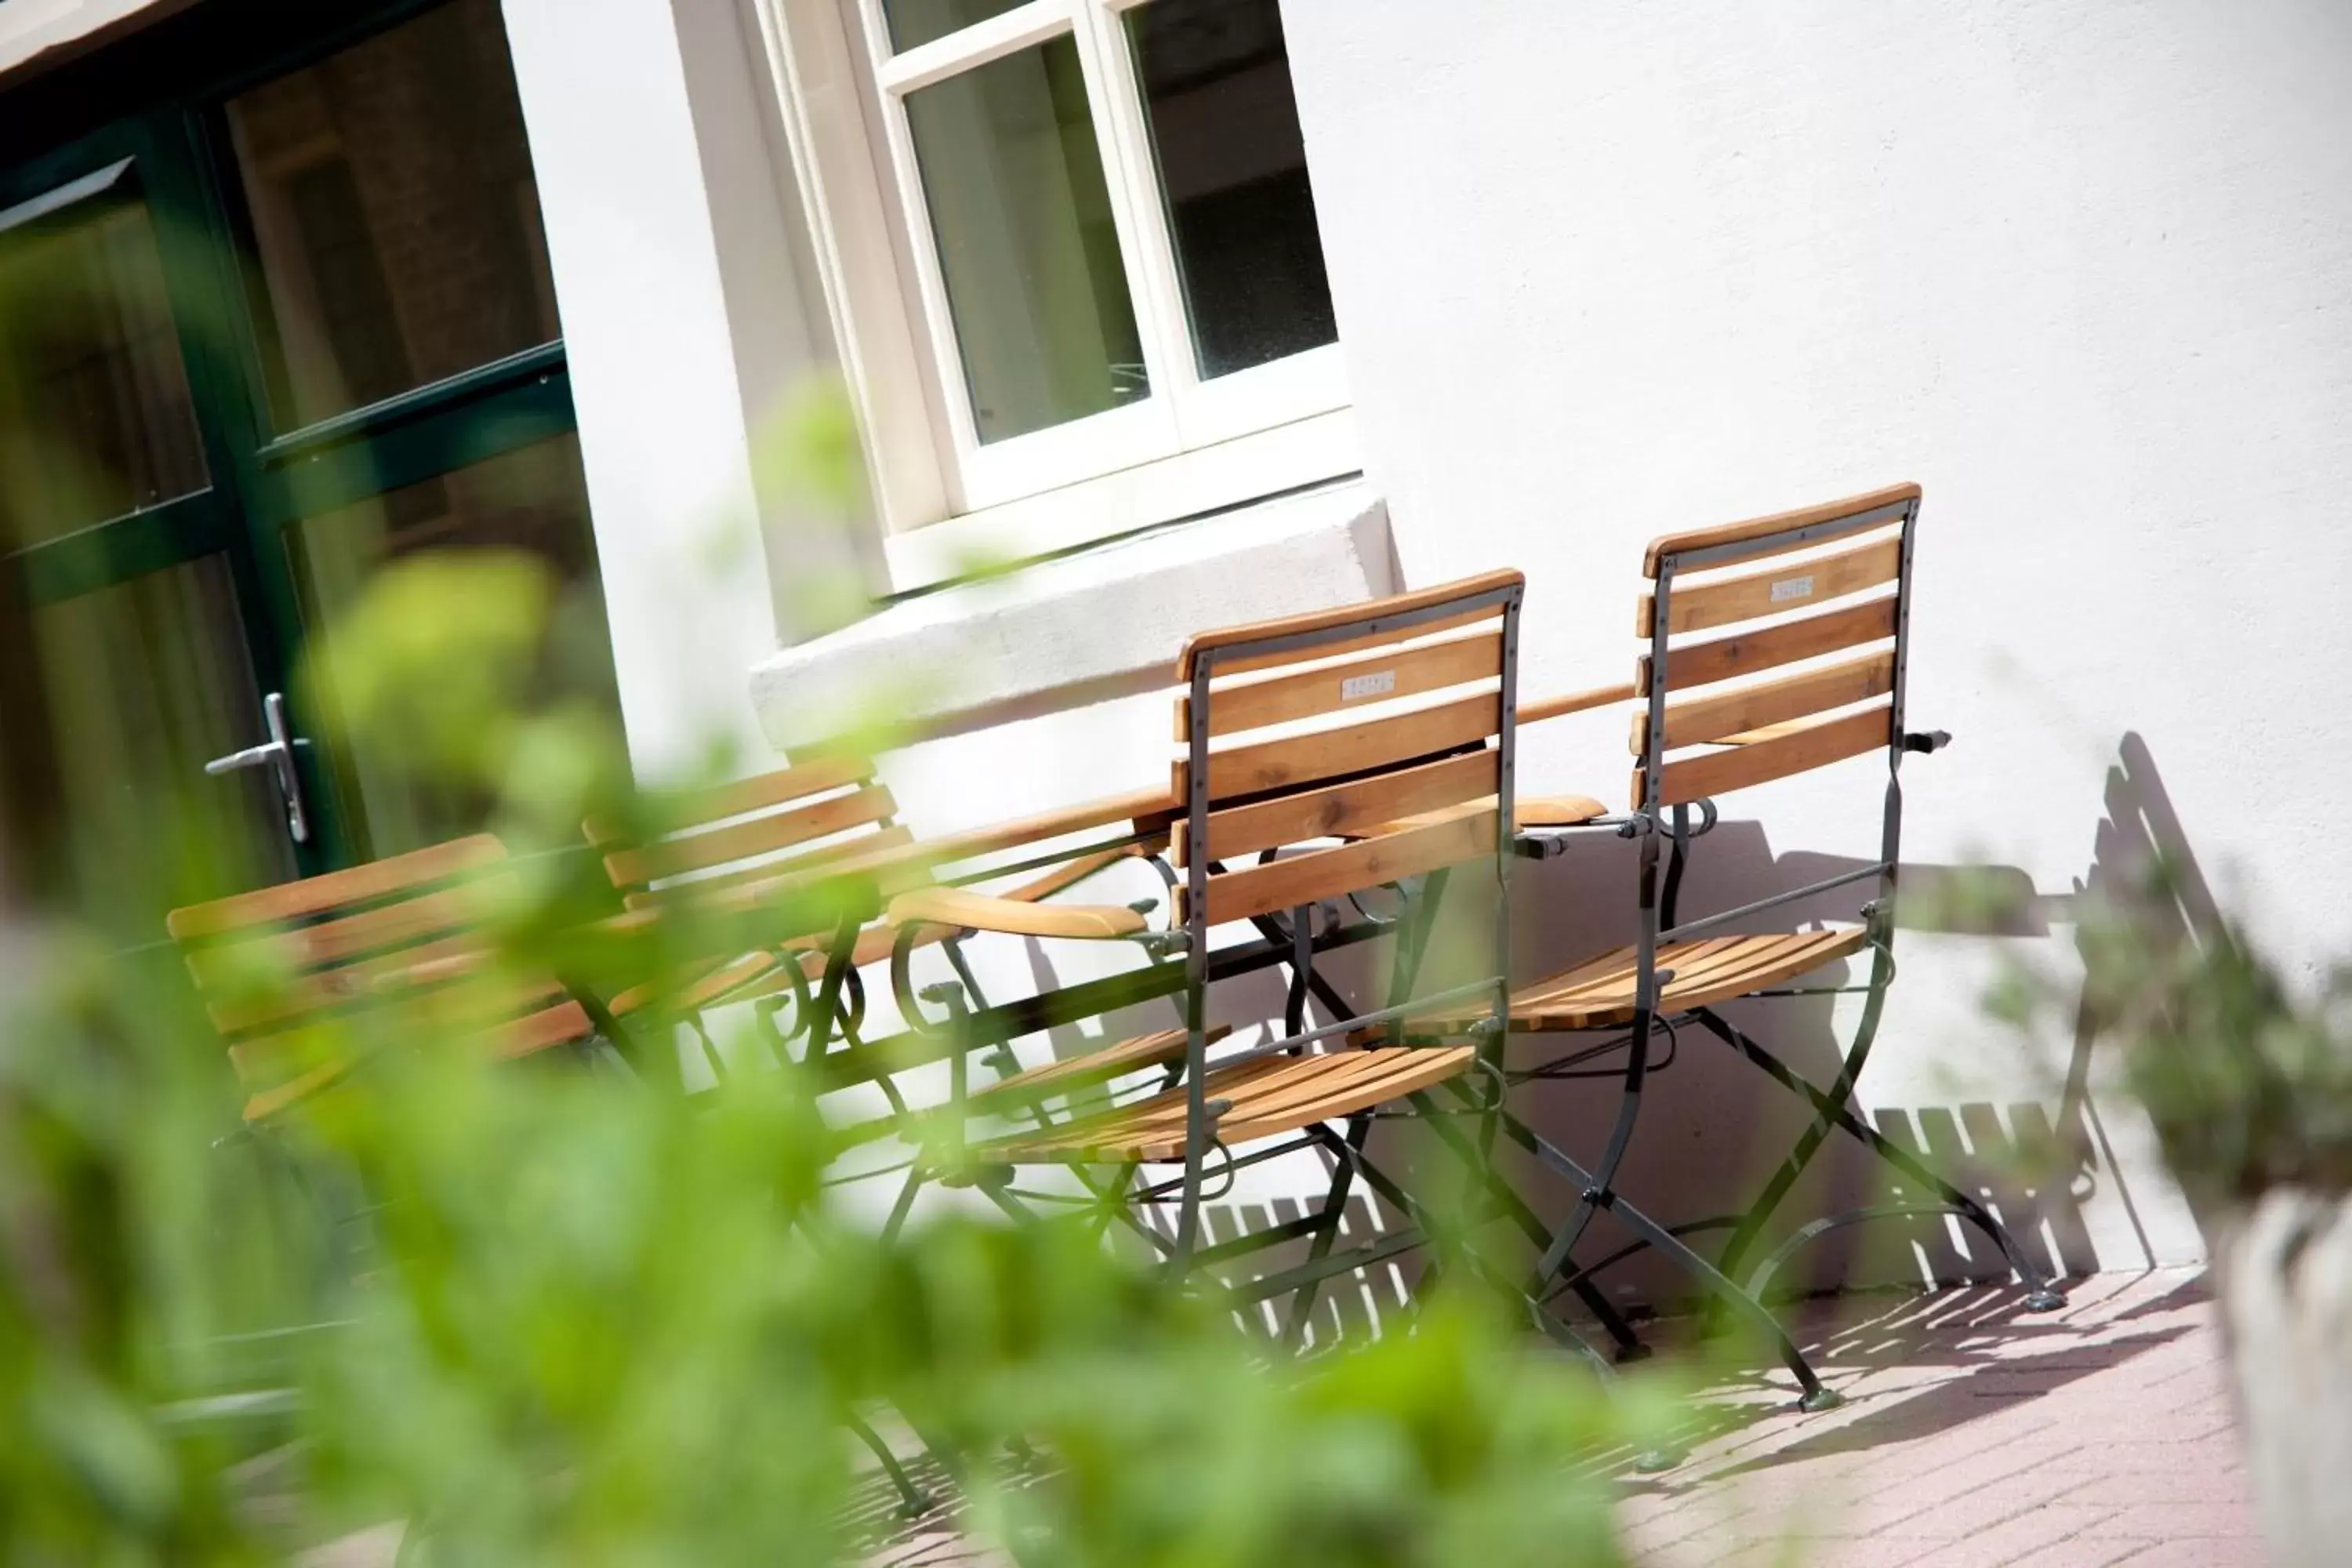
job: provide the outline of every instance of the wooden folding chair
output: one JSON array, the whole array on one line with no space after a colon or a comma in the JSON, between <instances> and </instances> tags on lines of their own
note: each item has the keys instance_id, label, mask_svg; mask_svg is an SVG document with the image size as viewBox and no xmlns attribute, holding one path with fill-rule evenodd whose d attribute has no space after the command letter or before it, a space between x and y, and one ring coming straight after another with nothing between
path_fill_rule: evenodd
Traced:
<instances>
[{"instance_id":1,"label":"wooden folding chair","mask_svg":"<svg viewBox=\"0 0 2352 1568\"><path fill-rule=\"evenodd\" d=\"M1129 907L1101 914L1065 914L1044 901L1152 847L1169 815L1156 794L1117 798L919 843L897 819L896 803L868 758L834 755L724 785L657 796L649 803L654 836L602 818L584 826L629 910L692 909L720 900L755 899L780 880L826 873L864 878L884 895L928 888L948 901L961 895L938 879L972 863L1026 850L1030 858L971 873L992 880L1028 873L1025 879L992 896L996 904L1028 907L1027 921L1041 934L1057 934L1074 921L1089 934L1138 938L1148 931L1143 911ZM905 1016L917 1026L924 1022L906 979L910 951L945 943L967 998L978 996L979 985L955 947L964 933L951 925L870 923L856 937L837 1007L822 1006L808 992L826 957L818 935L712 963L672 994L668 1004L693 1022L716 1077L726 1071L700 1015L729 1005L751 1004L781 1060L789 1060L791 1041L803 1040L803 1058L824 1056L825 1038L806 1048L814 1025L860 1058L874 1058L863 1036L866 1003L858 970L892 961ZM1000 1077L978 1092L1003 1104L1061 1095L1181 1055L1181 1031L1160 1031L1024 1072L1008 1052L999 1056ZM1108 845L1056 846L1074 831L1127 823ZM885 1070L870 1075L906 1113ZM616 998L620 1009L642 1004L640 992ZM899 1054L902 1068L933 1053ZM846 1087L836 1074L824 1087Z\"/></svg>"},{"instance_id":2,"label":"wooden folding chair","mask_svg":"<svg viewBox=\"0 0 2352 1568\"><path fill-rule=\"evenodd\" d=\"M481 834L358 867L172 911L166 922L248 1095L243 1111L248 1132L259 1139L293 1107L341 1083L363 1064L345 1049L323 1055L312 1047L314 1026L361 1009L391 1009L394 1036L416 1049L471 1049L511 1060L565 1048L592 1062L613 1064L626 1016L657 1026L672 1019L679 997L698 998L726 964L703 958L683 975L650 978L605 1003L591 989L548 975L509 975L493 963L485 928L511 886L514 864L497 837ZM821 999L812 1016L831 1010L855 932L873 906L870 889L854 883L809 896L805 881L787 889L770 879L767 905L788 908L787 892L803 895L790 915L766 915L744 889L694 929L697 942L723 950L773 931L778 950L814 955L821 967ZM849 1429L875 1456L911 1513L929 1506L890 1448L868 1425L851 1416ZM593 929L616 942L646 933L657 912L642 909ZM821 924L834 932L829 949L813 949L824 937L796 928Z\"/></svg>"},{"instance_id":3,"label":"wooden folding chair","mask_svg":"<svg viewBox=\"0 0 2352 1568\"><path fill-rule=\"evenodd\" d=\"M1508 571L1352 607L1208 633L1192 639L1180 659L1171 801L1182 813L1170 849L1179 875L1175 923L1160 948L1178 956L1185 1016L1178 1087L1057 1123L980 1140L953 1152L968 1177L1023 1218L1035 1212L1008 1187L1013 1168L1030 1164L1109 1168L1115 1179L1094 1186L1113 1205L1174 1205L1173 1237L1160 1239L1171 1276L1289 1240L1309 1240L1306 1262L1243 1287L1239 1299L1264 1301L1402 1253L1427 1239L1430 1215L1364 1152L1371 1118L1395 1104L1420 1115L1444 1115L1427 1091L1485 1067L1496 1089L1507 931L1514 689L1521 576ZM1401 883L1426 884L1464 864L1492 868L1484 942L1492 971L1417 999L1399 990L1414 973L1420 918L1395 920L1400 962L1386 1006L1360 1008L1318 986L1335 1021L1305 1029L1295 1007L1279 1037L1212 1059L1207 990L1229 971L1210 939L1219 928L1255 926L1265 939L1232 950L1294 963L1294 989L1305 987L1312 956L1363 922L1312 930L1317 907ZM1331 1180L1317 1214L1212 1247L1202 1245L1202 1207L1207 1184L1246 1165L1310 1148L1331 1157ZM895 898L887 917L899 924L1084 940L1115 934L1126 911L1059 910L1049 931L1028 908L940 889ZM1476 1001L1486 1009L1482 1047L1347 1046L1349 1036L1427 1005ZM1343 1253L1332 1250L1345 1203L1359 1178L1410 1218L1404 1228ZM1179 1166L1165 1181L1131 1185L1149 1165Z\"/></svg>"},{"instance_id":4,"label":"wooden folding chair","mask_svg":"<svg viewBox=\"0 0 2352 1568\"><path fill-rule=\"evenodd\" d=\"M1757 1297L1795 1249L1833 1227L1886 1215L1953 1214L1982 1230L2027 1287L2029 1310L2053 1310L2063 1301L1994 1215L1865 1122L1853 1102L1894 973L1892 906L1897 873L1903 756L1938 749L1949 737L1906 731L1904 698L1914 536L1921 490L1906 484L1805 510L1663 538L1648 546L1635 627L1644 645L1633 684L1527 706L1523 721L1632 701L1632 812L1595 826L1639 839L1637 941L1514 990L1510 1026L1523 1032L1627 1031L1621 1107L1597 1167L1588 1172L1511 1116L1506 1131L1580 1193L1540 1263L1543 1290L1582 1279L1646 1247L1672 1256L1730 1306L1760 1320ZM1746 1214L1660 1227L1625 1201L1614 1185L1633 1133L1656 1031L1694 1021L1811 1103L1817 1119ZM1681 919L1676 900L1693 842L1717 821L1717 795L1875 754L1887 766L1880 854L1873 864L1696 919ZM1732 999L1818 994L1853 987L1799 985L1803 977L1866 949L1873 956L1863 1016L1832 1086L1812 1086L1717 1011ZM1754 1240L1833 1127L1843 1129L1935 1199L1837 1214L1802 1226L1739 1286L1732 1282ZM1801 930L1745 930L1775 910L1864 883L1876 889L1854 922ZM1629 1224L1637 1239L1588 1269L1570 1269L1569 1258L1593 1215L1605 1207ZM1681 1237L1714 1227L1733 1231L1716 1264L1704 1262ZM1835 1403L1798 1358L1791 1361L1811 1409ZM1516 1076L1543 1077L1552 1063Z\"/></svg>"},{"instance_id":5,"label":"wooden folding chair","mask_svg":"<svg viewBox=\"0 0 2352 1568\"><path fill-rule=\"evenodd\" d=\"M323 1058L310 1049L312 1026L343 1013L395 1005L412 1013L423 1032L467 1036L473 1047L502 1058L522 1058L562 1047L590 1051L598 1034L587 1010L552 976L480 985L481 926L513 865L499 840L486 835L459 839L369 864L173 910L165 921L248 1096L243 1111L248 1123L261 1122L344 1079L357 1064L347 1054Z\"/></svg>"}]
</instances>

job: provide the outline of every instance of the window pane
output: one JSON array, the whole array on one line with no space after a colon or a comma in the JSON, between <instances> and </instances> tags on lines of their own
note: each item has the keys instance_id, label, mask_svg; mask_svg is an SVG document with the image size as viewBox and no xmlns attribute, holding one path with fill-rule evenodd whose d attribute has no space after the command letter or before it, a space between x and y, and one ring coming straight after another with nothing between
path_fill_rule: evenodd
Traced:
<instances>
[{"instance_id":1,"label":"window pane","mask_svg":"<svg viewBox=\"0 0 2352 1568\"><path fill-rule=\"evenodd\" d=\"M148 210L142 203L110 195L0 233L0 554L204 489L206 470Z\"/></svg>"},{"instance_id":2,"label":"window pane","mask_svg":"<svg viewBox=\"0 0 2352 1568\"><path fill-rule=\"evenodd\" d=\"M559 335L536 193L507 47L496 0L457 0L346 50L236 97L226 110L259 268L259 308L272 402L282 429L311 424L555 339Z\"/></svg>"},{"instance_id":3,"label":"window pane","mask_svg":"<svg viewBox=\"0 0 2352 1568\"><path fill-rule=\"evenodd\" d=\"M1337 333L1276 0L1156 0L1129 16L1129 26L1202 377L1215 377L1337 341Z\"/></svg>"},{"instance_id":4,"label":"window pane","mask_svg":"<svg viewBox=\"0 0 2352 1568\"><path fill-rule=\"evenodd\" d=\"M1016 7L1024 0L882 0L894 53L910 49Z\"/></svg>"},{"instance_id":5,"label":"window pane","mask_svg":"<svg viewBox=\"0 0 2352 1568\"><path fill-rule=\"evenodd\" d=\"M1000 440L1100 412L1149 395L1149 384L1076 44L1066 35L909 94L906 104L980 440Z\"/></svg>"},{"instance_id":6,"label":"window pane","mask_svg":"<svg viewBox=\"0 0 2352 1568\"><path fill-rule=\"evenodd\" d=\"M562 594L541 663L548 682L541 697L583 696L616 712L615 685L577 438L567 434L308 520L289 531L289 547L309 635L315 640L331 635L376 569L397 558L424 552L512 551L537 556L551 566ZM489 813L488 800L418 787L393 759L361 753L334 756L343 799L356 809L355 838L367 854L381 858L479 829Z\"/></svg>"},{"instance_id":7,"label":"window pane","mask_svg":"<svg viewBox=\"0 0 2352 1568\"><path fill-rule=\"evenodd\" d=\"M127 945L161 942L167 909L284 879L295 870L279 795L265 769L206 776L204 763L264 740L262 710L228 570L218 557L205 557L37 609L25 616L0 604L0 797L12 846L41 898L89 915Z\"/></svg>"}]
</instances>

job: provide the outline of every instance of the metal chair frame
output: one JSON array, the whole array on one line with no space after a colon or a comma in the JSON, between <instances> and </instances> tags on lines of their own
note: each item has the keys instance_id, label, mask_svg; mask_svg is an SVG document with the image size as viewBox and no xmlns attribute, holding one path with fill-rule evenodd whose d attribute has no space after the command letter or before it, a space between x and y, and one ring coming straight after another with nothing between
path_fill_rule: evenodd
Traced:
<instances>
[{"instance_id":1,"label":"metal chair frame","mask_svg":"<svg viewBox=\"0 0 2352 1568\"><path fill-rule=\"evenodd\" d=\"M1442 1131L1441 1142L1475 1164L1483 1161L1500 1105L1500 1049L1507 1007L1517 660L1523 586L1516 581L1469 595L1196 648L1191 676L1183 808L1185 922L1151 944L1181 959L975 1013L961 1005L971 977L926 994L949 1005L945 1026L932 1026L910 1005L908 1016L949 1055L1155 996L1181 994L1185 1011L1186 1053L1171 1076L1187 1093L1181 1174L1139 1190L1129 1164L1110 1186L1091 1186L1097 1207L1170 1204L1176 1209L1171 1237L1144 1226L1171 1279L1279 1244L1306 1238L1309 1252L1299 1264L1235 1289L1236 1305L1293 1297L1278 1338L1292 1344L1302 1335L1320 1282L1426 1245L1446 1228L1404 1184L1364 1152L1371 1123L1378 1107L1314 1125L1237 1157L1216 1136L1223 1104L1206 1098L1212 1072L1262 1057L1301 1054L1318 1042L1398 1021L1420 1007L1482 996L1490 1013L1480 1030L1476 1064L1497 1086L1488 1104L1470 1111L1487 1125L1469 1140L1444 1124L1460 1112L1421 1090L1400 1098ZM1317 932L1314 904L1248 918L1259 939L1213 950L1208 918L1210 879L1228 868L1208 854L1212 792L1208 763L1217 675L1234 661L1290 655L1305 658L1355 639L1410 634L1415 627L1483 610L1500 611L1503 647L1499 699L1493 973L1416 1000L1411 994L1448 868L1374 886L1399 886L1404 904L1395 916L1376 916L1356 903L1357 919L1330 915ZM1247 1165L1310 1147L1328 1155L1333 1171L1316 1212L1218 1244L1203 1245L1201 1211L1211 1183ZM1290 970L1281 1036L1210 1063L1205 998L1215 982L1270 966ZM1349 1004L1313 966L1318 956L1391 933L1397 940L1385 1006L1369 1010ZM1359 1179L1405 1215L1408 1224L1360 1247L1334 1250L1343 1208ZM1007 1213L1024 1222L1041 1217L1009 1184L1009 1173L975 1182ZM1321 1002L1335 1021L1307 1028L1308 996ZM1567 1342L1606 1366L1571 1332Z\"/></svg>"},{"instance_id":2,"label":"metal chair frame","mask_svg":"<svg viewBox=\"0 0 2352 1568\"><path fill-rule=\"evenodd\" d=\"M2053 1310L2065 1301L1991 1212L1867 1123L1853 1102L1857 1080L1868 1058L1895 970L1892 947L1902 810L1901 763L1905 753L1940 750L1948 735L1910 733L1904 727L1913 550L1919 498L1915 489L1895 499L1767 532L1683 548L1668 539L1653 547L1657 561L1651 635L1643 801L1628 816L1591 826L1639 839L1637 980L1617 1114L1600 1160L1589 1172L1511 1118L1505 1123L1514 1140L1580 1190L1577 1204L1551 1238L1539 1266L1538 1293L1554 1295L1643 1250L1654 1249L1673 1259L1707 1288L1718 1310L1727 1306L1754 1321L1772 1321L1759 1299L1772 1277L1800 1247L1832 1229L1889 1215L1950 1215L1983 1231L2027 1288L2027 1310ZM1871 865L1695 920L1678 920L1676 902L1692 841L1715 825L1718 811L1709 799L1663 805L1671 592L1678 571L1723 565L1900 522L1887 765L1879 858ZM1816 1087L1708 1005L1662 1016L1658 1000L1673 974L1656 963L1660 944L1741 922L1755 914L1874 879L1877 894L1863 910L1874 964L1864 987L1806 988L1866 992L1868 999L1832 1087ZM1640 1110L1655 1030L1695 1022L1808 1103L1815 1117L1758 1197L1743 1213L1665 1226L1640 1215L1615 1189ZM1835 1131L1846 1131L1906 1179L1936 1193L1937 1201L1868 1206L1818 1218L1797 1230L1741 1282L1738 1268L1811 1161ZM1634 1229L1636 1239L1588 1267L1570 1269L1570 1258L1594 1215L1606 1208ZM1781 1357L1799 1380L1806 1410L1832 1408L1838 1401L1775 1323ZM1721 1227L1733 1232L1714 1263L1702 1258L1682 1237ZM1558 842L1555 835L1535 835L1528 852L1544 855ZM1750 996L1802 994L1807 991L1764 990ZM1661 879L1661 840L1671 846ZM1694 831L1691 806L1703 817Z\"/></svg>"}]
</instances>

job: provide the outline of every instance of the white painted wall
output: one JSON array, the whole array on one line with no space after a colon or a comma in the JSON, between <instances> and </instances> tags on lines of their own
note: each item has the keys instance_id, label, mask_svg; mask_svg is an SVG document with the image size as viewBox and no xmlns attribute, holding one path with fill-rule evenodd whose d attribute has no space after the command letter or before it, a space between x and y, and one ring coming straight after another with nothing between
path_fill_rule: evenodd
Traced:
<instances>
[{"instance_id":1,"label":"white painted wall","mask_svg":"<svg viewBox=\"0 0 2352 1568\"><path fill-rule=\"evenodd\" d=\"M808 374L824 370L830 353L796 276L804 262L786 217L787 185L776 181L751 77L761 58L725 0L505 0L504 11L554 273L625 724L640 776L699 772L714 738L745 762L766 755L743 673L775 648L793 551L784 543L772 570L755 475L767 415ZM792 527L770 497L771 523ZM855 569L828 553L827 571Z\"/></svg>"},{"instance_id":2,"label":"white painted wall","mask_svg":"<svg viewBox=\"0 0 2352 1568\"><path fill-rule=\"evenodd\" d=\"M1902 973L1863 1099L1952 1153L2021 1142L2060 1105L2077 1042L2011 1043L1979 1016L1978 992L2009 956L2069 962L2065 899L2154 816L2170 816L2204 872L2305 973L2352 942L2352 850L2335 831L2330 786L2352 746L2331 732L2351 632L2335 604L2348 553L2336 513L2352 477L2352 11L2327 0L2073 8L2007 0L1929 8L1832 0L1780 5L1285 0L1294 69L1372 493L1387 499L1403 583L1416 586L1507 563L1532 579L1525 690L1596 684L1625 673L1639 547L1650 536L1913 478L1925 483L1911 689L1914 724L1954 731L1954 748L1910 766L1907 865L2003 864L2044 896L2021 938L1905 932ZM741 134L740 105L711 107L709 1L596 0L506 0L549 223L634 742L652 766L715 712L749 737L748 670L775 651L777 574L691 580L713 520L748 560L757 381L746 342L824 347L771 314L787 293L761 270L779 226L722 210L748 163L695 140ZM1163 762L1159 699L1141 693L936 742L885 764L918 830L936 831L1144 782ZM1627 1187L1673 1218L1736 1198L1800 1125L1790 1102L1696 1041L1648 1109ZM1877 779L1863 764L1740 795L1688 890L1695 910L1812 876L1875 846ZM2200 1241L2126 1106L2095 1100L2091 1162L2040 1211L2063 1261L2125 1268L2197 1257ZM1625 858L1607 845L1524 879L1524 962L1559 963L1622 936L1632 889ZM1528 731L1521 788L1622 795L1621 716ZM1817 1073L1851 1012L1783 1008L1764 1031ZM1025 947L982 963L992 988L1087 972ZM1571 1142L1589 1139L1610 1096L1572 1088L1542 1112ZM1874 1266L1896 1275L1959 1258L1925 1233ZM2023 1194L1996 1172L1986 1182L2022 1218Z\"/></svg>"},{"instance_id":3,"label":"white painted wall","mask_svg":"<svg viewBox=\"0 0 2352 1568\"><path fill-rule=\"evenodd\" d=\"M1626 673L1638 549L1650 535L1916 478L1925 485L1911 682L1914 727L1949 728L1957 744L1912 768L1906 861L1951 865L1986 855L2059 895L2092 871L2120 742L2137 734L2201 866L2297 965L2352 948L2352 849L2335 795L2352 747L2337 723L2352 628L2342 610L2352 433L2352 9L2330 0L2192 5L1729 4L1543 5L1481 0L1284 0L1323 235L1373 482L1389 499L1405 581L1417 585L1507 562L1531 575L1528 689L1594 685ZM1904 970L1864 1099L1874 1107L2051 1102L2064 1058L2023 1058L1973 1017L1976 989L2004 942L1906 935ZM1876 827L1874 783L1861 765L1736 797L1739 857L1867 853ZM2083 1219L2110 1267L2194 1257L2198 1236L2115 1105L2105 1106L2121 1163L2088 1176ZM1626 756L1618 721L1525 737L1531 782L1621 797ZM1649 1131L1651 1176L1712 1147L1671 1110ZM1755 1093L1736 1075L1699 1100L1736 1126Z\"/></svg>"}]
</instances>

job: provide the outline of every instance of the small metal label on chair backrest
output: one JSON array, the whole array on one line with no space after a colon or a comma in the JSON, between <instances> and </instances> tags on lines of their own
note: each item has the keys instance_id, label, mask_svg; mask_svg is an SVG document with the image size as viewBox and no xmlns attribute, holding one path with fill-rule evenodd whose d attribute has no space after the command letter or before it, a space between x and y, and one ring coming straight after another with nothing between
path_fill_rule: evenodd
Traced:
<instances>
[{"instance_id":1,"label":"small metal label on chair backrest","mask_svg":"<svg viewBox=\"0 0 2352 1568\"><path fill-rule=\"evenodd\" d=\"M1396 687L1396 670L1391 669L1342 679L1341 696L1343 701L1351 701L1392 693Z\"/></svg>"},{"instance_id":2,"label":"small metal label on chair backrest","mask_svg":"<svg viewBox=\"0 0 2352 1568\"><path fill-rule=\"evenodd\" d=\"M1776 582L1770 586L1770 602L1777 604L1811 597L1814 586L1814 578L1811 574Z\"/></svg>"}]
</instances>

